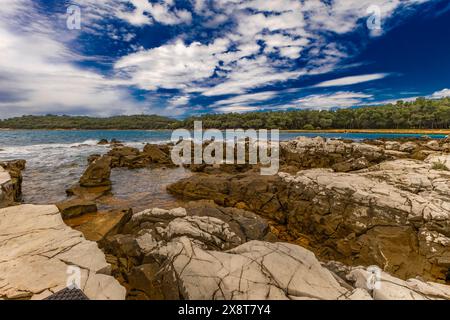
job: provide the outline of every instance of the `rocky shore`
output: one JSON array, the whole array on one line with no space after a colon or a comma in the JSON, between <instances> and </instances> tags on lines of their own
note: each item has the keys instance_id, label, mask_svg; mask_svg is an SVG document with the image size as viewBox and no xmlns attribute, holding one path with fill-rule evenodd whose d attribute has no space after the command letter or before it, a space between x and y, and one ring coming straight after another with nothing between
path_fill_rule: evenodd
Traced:
<instances>
[{"instance_id":1,"label":"rocky shore","mask_svg":"<svg viewBox=\"0 0 450 320\"><path fill-rule=\"evenodd\" d=\"M165 209L154 207L135 212L115 199L111 173L118 168L135 170L140 168L174 170L170 157L171 145L147 145L141 150L114 142L106 154L89 156L87 168L77 184L67 190L68 200L49 206L13 205L20 201L20 172L25 164L0 164L0 207L9 207L0 210L0 275L0 298L13 299L44 298L65 286L67 266L74 265L82 268L83 290L90 299L248 299L330 299L349 300L410 299L450 299L450 139L434 140L429 139L350 141L302 137L280 144L280 172L273 176L262 176L257 165L196 165L186 166L193 174L168 186L168 191L180 200L181 206ZM19 276L27 270L38 270L26 276Z\"/></svg>"},{"instance_id":2,"label":"rocky shore","mask_svg":"<svg viewBox=\"0 0 450 320\"><path fill-rule=\"evenodd\" d=\"M6 207L15 203L20 202L22 192L21 188L22 180L22 176L21 171L25 169L25 160L17 160L15 161L0 162L0 208Z\"/></svg>"}]
</instances>

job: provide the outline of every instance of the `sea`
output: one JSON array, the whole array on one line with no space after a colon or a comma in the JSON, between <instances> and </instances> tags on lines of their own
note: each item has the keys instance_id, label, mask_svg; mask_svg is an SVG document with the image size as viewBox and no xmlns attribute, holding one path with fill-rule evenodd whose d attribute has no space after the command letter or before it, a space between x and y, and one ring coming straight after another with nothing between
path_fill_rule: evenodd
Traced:
<instances>
[{"instance_id":1,"label":"sea","mask_svg":"<svg viewBox=\"0 0 450 320\"><path fill-rule=\"evenodd\" d=\"M87 157L92 154L103 154L110 150L110 146L97 144L100 139L116 139L127 145L142 149L146 143L165 143L171 140L172 131L166 130L4 130L0 130L0 161L19 159L23 159L27 161L26 169L23 173L23 203L46 204L59 202L66 198L65 190L76 183L86 168L87 164ZM117 169L113 170L111 177L115 197L127 201L131 199L134 206L142 207L149 206L169 207L173 205L175 200L165 190L167 185L190 175L183 167L171 170L157 169L141 169L135 170ZM420 134L348 133L303 133L282 131L280 135L280 140L285 141L300 136L350 139L357 141L369 139L409 137L420 137ZM446 135L428 135L432 138L439 139Z\"/></svg>"}]
</instances>

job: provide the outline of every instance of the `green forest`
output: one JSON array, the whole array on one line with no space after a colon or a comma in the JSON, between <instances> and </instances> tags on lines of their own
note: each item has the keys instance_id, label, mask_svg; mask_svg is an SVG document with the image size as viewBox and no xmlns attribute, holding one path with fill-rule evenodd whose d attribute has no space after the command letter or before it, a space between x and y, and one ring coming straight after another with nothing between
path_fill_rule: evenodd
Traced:
<instances>
[{"instance_id":1,"label":"green forest","mask_svg":"<svg viewBox=\"0 0 450 320\"><path fill-rule=\"evenodd\" d=\"M0 128L19 129L123 129L166 129L171 127L176 120L169 118L156 115L115 116L106 118L82 116L69 116L65 115L61 116L51 115L39 116L25 115L27 116L17 117L3 120L0 120Z\"/></svg>"},{"instance_id":2,"label":"green forest","mask_svg":"<svg viewBox=\"0 0 450 320\"><path fill-rule=\"evenodd\" d=\"M194 121L202 120L204 128L216 128L220 129L233 128L275 129L296 130L352 129L450 129L450 97L436 100L419 98L411 102L399 101L395 104L334 110L296 110L265 112L214 114L208 114L190 117L183 120L177 120L155 115L118 116L106 118L99 118L80 116L58 116L54 115L36 116L25 116L7 119L0 121L0 128L19 129L160 129L193 128Z\"/></svg>"}]
</instances>

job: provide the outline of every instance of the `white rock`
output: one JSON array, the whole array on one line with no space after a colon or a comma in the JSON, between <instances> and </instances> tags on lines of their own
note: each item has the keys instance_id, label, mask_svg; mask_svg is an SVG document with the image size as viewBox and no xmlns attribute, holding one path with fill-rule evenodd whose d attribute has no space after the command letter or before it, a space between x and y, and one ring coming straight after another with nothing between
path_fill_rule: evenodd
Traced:
<instances>
[{"instance_id":1,"label":"white rock","mask_svg":"<svg viewBox=\"0 0 450 320\"><path fill-rule=\"evenodd\" d=\"M374 300L419 300L450 299L450 287L448 286L430 282L424 282L417 279L410 279L406 281L396 278L384 272L380 273L375 285L368 285L374 283L369 280L373 275L362 267L356 267L347 276L348 280L354 281L354 287L362 289L371 292Z\"/></svg>"},{"instance_id":2,"label":"white rock","mask_svg":"<svg viewBox=\"0 0 450 320\"><path fill-rule=\"evenodd\" d=\"M112 293L100 290L90 290L87 296L91 299L110 297L125 299L125 293L118 295L117 286L121 287L113 277L109 276L110 266L106 261L104 255L95 242L85 240L81 233L65 225L56 206L19 205L0 210L0 297L13 298L39 298L44 297L46 291L55 292L65 288L70 275L70 266L80 267L81 283L82 290L90 277L98 276L103 273L99 281L105 290L114 289Z\"/></svg>"},{"instance_id":3,"label":"white rock","mask_svg":"<svg viewBox=\"0 0 450 320\"><path fill-rule=\"evenodd\" d=\"M321 266L313 253L299 246L283 243L269 243L258 241L251 241L226 252L210 251L204 250L195 245L186 237L182 237L155 252L155 256L166 256L170 259L185 298L205 300L214 299L313 299L337 299L348 294L347 289L341 287L332 274L325 268Z\"/></svg>"}]
</instances>

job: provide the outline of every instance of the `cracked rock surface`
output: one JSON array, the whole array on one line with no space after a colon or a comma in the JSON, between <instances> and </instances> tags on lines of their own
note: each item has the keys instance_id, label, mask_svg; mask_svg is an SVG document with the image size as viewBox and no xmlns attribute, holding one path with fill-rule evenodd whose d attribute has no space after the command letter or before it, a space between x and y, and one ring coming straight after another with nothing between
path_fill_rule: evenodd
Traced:
<instances>
[{"instance_id":1,"label":"cracked rock surface","mask_svg":"<svg viewBox=\"0 0 450 320\"><path fill-rule=\"evenodd\" d=\"M81 288L90 299L124 299L126 291L110 274L111 270L110 264L106 262L104 255L95 242L85 240L81 233L65 225L56 206L50 205L21 205L0 209L0 298L11 299L42 299L66 287L69 274L69 266L79 267L81 271Z\"/></svg>"},{"instance_id":2,"label":"cracked rock surface","mask_svg":"<svg viewBox=\"0 0 450 320\"><path fill-rule=\"evenodd\" d=\"M227 217L222 211L235 210L236 216L249 214L244 210L217 207L207 202L194 202L187 205L188 209L180 208L169 210L154 208L135 214L128 224L128 234L120 234L109 238L108 251L114 255L113 272L121 272L123 278L128 280L128 299L198 299L203 300L220 299L292 299L337 300L420 299L450 299L450 286L414 279L402 280L380 270L380 277L376 278L382 289L370 287L372 274L363 267L350 267L338 262L321 263L312 251L294 244L256 240L242 241L238 244L232 239L238 239L229 224L217 217L192 215L196 213L201 214L211 213L217 210Z\"/></svg>"},{"instance_id":3,"label":"cracked rock surface","mask_svg":"<svg viewBox=\"0 0 450 320\"><path fill-rule=\"evenodd\" d=\"M438 153L429 155L424 161L401 159L383 162L365 169L349 172L335 172L330 168L320 168L299 171L295 174L281 172L276 176L263 176L250 172L238 175L222 174L212 175L198 174L170 185L168 189L171 193L190 199L209 199L222 206L239 207L266 216L285 226L293 237L307 236L312 250L322 259L341 261L348 265L379 265L389 272L404 279L421 276L425 279L444 283L449 280L450 256L450 171L434 169L436 163L447 165L450 161L450 155Z\"/></svg>"},{"instance_id":4,"label":"cracked rock surface","mask_svg":"<svg viewBox=\"0 0 450 320\"><path fill-rule=\"evenodd\" d=\"M450 299L450 287L445 285L413 279L405 281L394 277L382 271L375 287L369 286L372 273L361 267L348 269L345 279L339 279L338 275L321 265L313 253L299 246L285 243L270 243L258 241L251 241L226 252L206 251L196 246L186 238L181 238L153 253L156 257L166 256L165 268L172 270L180 291L180 296L186 299L273 299L368 300L391 300Z\"/></svg>"},{"instance_id":5,"label":"cracked rock surface","mask_svg":"<svg viewBox=\"0 0 450 320\"><path fill-rule=\"evenodd\" d=\"M301 169L333 167L334 170L340 172L346 172L366 168L389 158L384 149L378 146L361 143L352 142L348 142L341 140L327 139L320 137L313 138L301 137L285 142L280 142L281 153L281 157L285 164Z\"/></svg>"}]
</instances>

